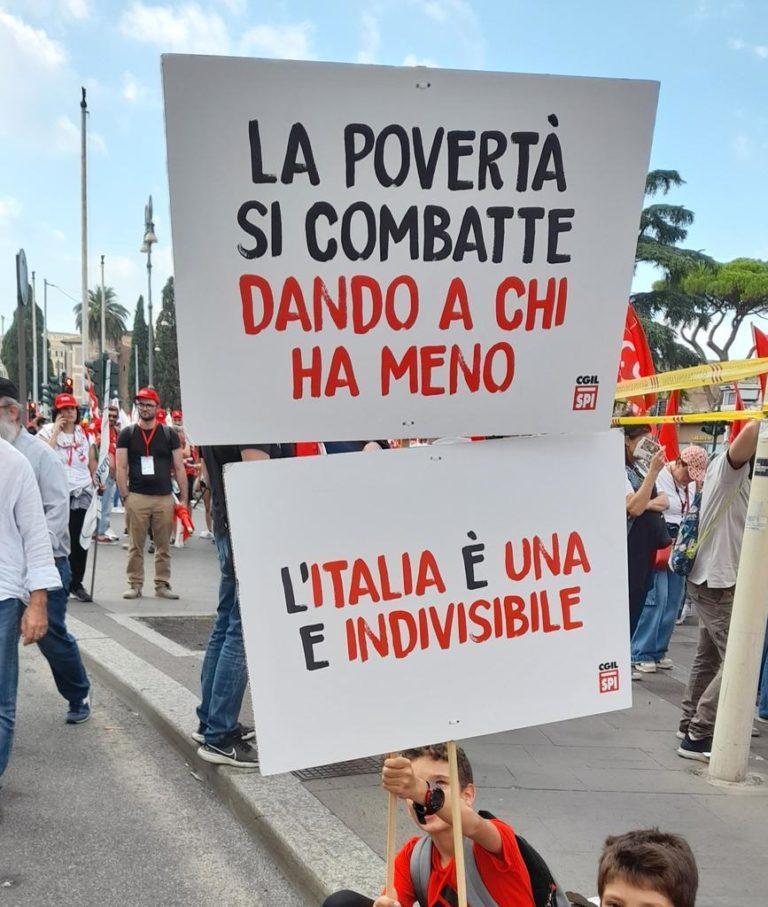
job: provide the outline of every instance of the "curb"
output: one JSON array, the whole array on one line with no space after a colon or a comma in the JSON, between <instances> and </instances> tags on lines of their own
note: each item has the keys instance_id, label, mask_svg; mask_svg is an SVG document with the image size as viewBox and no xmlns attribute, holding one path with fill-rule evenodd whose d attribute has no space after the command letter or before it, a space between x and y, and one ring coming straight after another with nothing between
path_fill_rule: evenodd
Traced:
<instances>
[{"instance_id":1,"label":"curb","mask_svg":"<svg viewBox=\"0 0 768 907\"><path fill-rule=\"evenodd\" d=\"M69 629L76 638L87 666L94 676L117 692L124 701L147 718L180 753L195 774L205 779L240 823L270 850L283 867L289 879L319 904L335 890L379 891L385 876L385 862L315 797L291 773L265 777L256 772L245 772L204 762L196 757L197 744L189 736L195 717L197 698L186 688L109 637L69 615Z\"/></svg>"}]
</instances>

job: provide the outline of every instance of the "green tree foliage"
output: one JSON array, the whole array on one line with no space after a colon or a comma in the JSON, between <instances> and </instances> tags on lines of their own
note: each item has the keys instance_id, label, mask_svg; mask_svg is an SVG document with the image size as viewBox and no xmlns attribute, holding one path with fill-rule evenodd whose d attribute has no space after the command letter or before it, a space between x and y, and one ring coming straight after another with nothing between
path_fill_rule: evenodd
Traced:
<instances>
[{"instance_id":1,"label":"green tree foliage","mask_svg":"<svg viewBox=\"0 0 768 907\"><path fill-rule=\"evenodd\" d=\"M657 369L666 370L690 366L707 358L700 350L688 348L679 341L675 328L694 313L697 303L681 286L682 279L693 269L710 267L714 264L710 258L699 251L685 248L679 245L685 241L694 218L693 212L683 206L652 202L642 210L635 261L653 265L663 273L663 279L654 284L652 291L634 294L632 300L645 329ZM650 200L668 194L671 189L684 185L684 181L677 170L657 170L649 172L646 181L646 198Z\"/></svg>"},{"instance_id":2,"label":"green tree foliage","mask_svg":"<svg viewBox=\"0 0 768 907\"><path fill-rule=\"evenodd\" d=\"M19 381L18 332L18 308L15 308L11 326L4 335L0 357L8 372L9 377L18 385ZM33 386L33 352L32 329L32 307L31 303L24 307L26 364L26 380L28 393L32 394ZM42 398L42 387L45 380L45 371L42 359L43 314L41 308L37 306L36 323L37 327L38 374L39 394ZM49 355L48 360L48 373L50 382L54 380L52 360ZM32 295L30 287L30 300Z\"/></svg>"},{"instance_id":3,"label":"green tree foliage","mask_svg":"<svg viewBox=\"0 0 768 907\"><path fill-rule=\"evenodd\" d=\"M143 296L139 296L136 307L133 325L131 354L129 370L129 393L132 397L138 388L148 385L148 328L144 312L144 303ZM138 351L138 382L136 372L136 362L137 358L136 351Z\"/></svg>"},{"instance_id":4,"label":"green tree foliage","mask_svg":"<svg viewBox=\"0 0 768 907\"><path fill-rule=\"evenodd\" d=\"M162 293L162 306L156 322L155 335L156 352L154 366L154 381L162 402L163 407L169 410L181 408L181 398L178 359L178 352L173 277L169 277Z\"/></svg>"},{"instance_id":5,"label":"green tree foliage","mask_svg":"<svg viewBox=\"0 0 768 907\"><path fill-rule=\"evenodd\" d=\"M129 313L125 307L118 303L115 291L112 287L106 287L104 296L106 301L105 310L105 334L108 347L116 351L120 349L122 338L127 330L126 323ZM101 320L102 290L100 286L93 290L89 290L88 334L90 340L98 345L101 337ZM78 332L82 330L81 303L77 303L73 308Z\"/></svg>"}]
</instances>

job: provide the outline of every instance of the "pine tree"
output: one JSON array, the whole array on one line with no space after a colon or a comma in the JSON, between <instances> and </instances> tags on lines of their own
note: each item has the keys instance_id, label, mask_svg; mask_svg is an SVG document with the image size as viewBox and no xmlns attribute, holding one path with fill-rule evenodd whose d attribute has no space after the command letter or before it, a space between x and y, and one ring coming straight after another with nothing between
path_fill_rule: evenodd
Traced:
<instances>
[{"instance_id":1,"label":"pine tree","mask_svg":"<svg viewBox=\"0 0 768 907\"><path fill-rule=\"evenodd\" d=\"M148 385L148 328L144 313L144 303L143 296L138 297L133 325L131 354L129 372L129 395L131 400L137 389ZM138 382L136 372L136 350L138 350Z\"/></svg>"},{"instance_id":2,"label":"pine tree","mask_svg":"<svg viewBox=\"0 0 768 907\"><path fill-rule=\"evenodd\" d=\"M0 359L7 370L10 379L18 385L19 381L18 336L18 308L15 308L11 326L5 334L0 352ZM32 330L32 306L31 301L24 309L26 361L26 380L28 393L31 394L33 389L33 353ZM45 370L42 358L43 313L39 305L37 308L37 322L38 379L39 393L42 397L42 388L45 381ZM53 365L49 354L48 361L48 372L51 382L55 381L53 374ZM30 289L30 300L32 294Z\"/></svg>"},{"instance_id":3,"label":"pine tree","mask_svg":"<svg viewBox=\"0 0 768 907\"><path fill-rule=\"evenodd\" d=\"M178 351L173 277L169 277L162 293L162 305L156 324L155 337L156 349L154 381L164 408L169 411L181 408L181 399L178 357Z\"/></svg>"}]
</instances>

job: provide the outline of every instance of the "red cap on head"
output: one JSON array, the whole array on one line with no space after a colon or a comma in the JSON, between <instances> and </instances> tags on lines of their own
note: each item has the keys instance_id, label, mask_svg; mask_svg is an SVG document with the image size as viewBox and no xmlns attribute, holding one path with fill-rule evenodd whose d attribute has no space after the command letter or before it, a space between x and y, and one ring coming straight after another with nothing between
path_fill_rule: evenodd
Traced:
<instances>
[{"instance_id":1,"label":"red cap on head","mask_svg":"<svg viewBox=\"0 0 768 907\"><path fill-rule=\"evenodd\" d=\"M148 400L155 403L159 406L160 400L158 393L154 388L145 387L140 389L135 396L135 400Z\"/></svg>"},{"instance_id":2,"label":"red cap on head","mask_svg":"<svg viewBox=\"0 0 768 907\"><path fill-rule=\"evenodd\" d=\"M166 410L162 408L158 408L156 415L157 421L162 424L165 424L167 416Z\"/></svg>"},{"instance_id":3,"label":"red cap on head","mask_svg":"<svg viewBox=\"0 0 768 907\"><path fill-rule=\"evenodd\" d=\"M77 400L72 394L66 393L61 393L56 396L54 400L54 408L58 410L67 407L73 407L77 408L78 404Z\"/></svg>"},{"instance_id":4,"label":"red cap on head","mask_svg":"<svg viewBox=\"0 0 768 907\"><path fill-rule=\"evenodd\" d=\"M173 410L171 414L173 419L175 419L182 420L183 416L182 411L178 410Z\"/></svg>"}]
</instances>

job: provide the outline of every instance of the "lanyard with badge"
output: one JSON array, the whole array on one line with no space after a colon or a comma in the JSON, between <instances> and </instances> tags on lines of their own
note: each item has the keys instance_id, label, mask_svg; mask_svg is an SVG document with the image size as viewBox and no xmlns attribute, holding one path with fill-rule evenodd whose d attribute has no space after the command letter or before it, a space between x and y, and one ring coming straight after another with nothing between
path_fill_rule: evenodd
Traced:
<instances>
[{"instance_id":1,"label":"lanyard with badge","mask_svg":"<svg viewBox=\"0 0 768 907\"><path fill-rule=\"evenodd\" d=\"M155 476L154 459L150 452L151 445L157 430L157 424L148 436L142 427L139 429L145 444L146 456L141 456L141 476Z\"/></svg>"}]
</instances>

